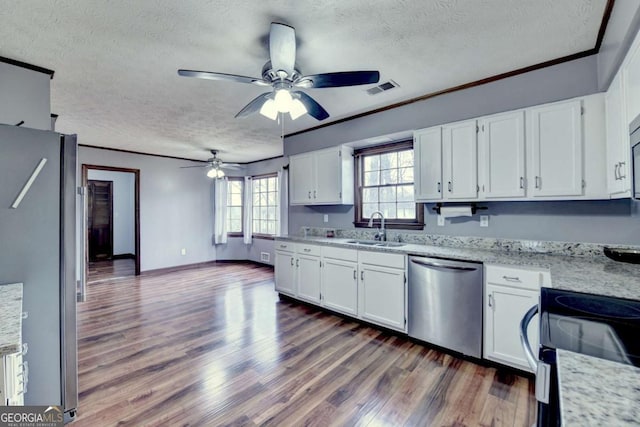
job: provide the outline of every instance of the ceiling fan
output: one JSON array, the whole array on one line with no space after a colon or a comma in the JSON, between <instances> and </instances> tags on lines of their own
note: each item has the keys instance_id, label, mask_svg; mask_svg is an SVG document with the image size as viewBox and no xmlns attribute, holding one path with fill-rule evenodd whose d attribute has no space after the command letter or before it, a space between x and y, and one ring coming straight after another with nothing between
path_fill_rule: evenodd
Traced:
<instances>
[{"instance_id":1,"label":"ceiling fan","mask_svg":"<svg viewBox=\"0 0 640 427\"><path fill-rule=\"evenodd\" d=\"M236 114L235 118L242 118L259 111L263 116L275 120L279 113L289 113L293 121L306 113L318 120L323 120L329 117L329 113L317 102L310 96L298 89L314 89L351 86L378 83L380 75L378 71L352 71L327 73L304 76L296 66L296 43L295 28L281 23L271 23L269 38L270 60L265 63L262 70L262 78L204 71L187 70L181 69L177 71L180 76L254 84L258 86L272 86L273 90L262 94L254 99Z\"/></svg>"},{"instance_id":2,"label":"ceiling fan","mask_svg":"<svg viewBox=\"0 0 640 427\"><path fill-rule=\"evenodd\" d=\"M207 160L206 164L193 166L184 166L180 168L193 168L206 167L210 169L207 172L207 176L211 178L221 178L225 176L223 169L236 169L240 167L240 164L230 163L224 163L221 159L217 157L218 151L216 150L210 150L212 157Z\"/></svg>"}]
</instances>

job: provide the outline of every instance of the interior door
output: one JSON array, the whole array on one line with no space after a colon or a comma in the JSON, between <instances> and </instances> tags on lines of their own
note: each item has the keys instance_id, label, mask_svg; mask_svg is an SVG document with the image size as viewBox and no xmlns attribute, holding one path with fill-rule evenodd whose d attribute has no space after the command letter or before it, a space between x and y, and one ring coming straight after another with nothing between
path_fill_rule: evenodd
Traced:
<instances>
[{"instance_id":1,"label":"interior door","mask_svg":"<svg viewBox=\"0 0 640 427\"><path fill-rule=\"evenodd\" d=\"M88 187L89 196L88 203L88 225L89 247L89 257L90 261L95 261L105 259L111 259L113 256L113 181L88 180Z\"/></svg>"}]
</instances>

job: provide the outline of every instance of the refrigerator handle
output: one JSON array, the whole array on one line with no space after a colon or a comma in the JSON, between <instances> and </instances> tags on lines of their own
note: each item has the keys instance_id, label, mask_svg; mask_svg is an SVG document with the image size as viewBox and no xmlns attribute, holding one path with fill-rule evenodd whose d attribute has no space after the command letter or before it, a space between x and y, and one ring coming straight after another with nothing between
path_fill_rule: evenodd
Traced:
<instances>
[{"instance_id":1,"label":"refrigerator handle","mask_svg":"<svg viewBox=\"0 0 640 427\"><path fill-rule=\"evenodd\" d=\"M529 341L528 334L527 330L530 323L533 318L538 312L538 305L535 305L528 310L522 319L520 323L520 337L521 343L525 353L525 356L529 365L535 373L538 367L538 362L537 358L534 354Z\"/></svg>"}]
</instances>

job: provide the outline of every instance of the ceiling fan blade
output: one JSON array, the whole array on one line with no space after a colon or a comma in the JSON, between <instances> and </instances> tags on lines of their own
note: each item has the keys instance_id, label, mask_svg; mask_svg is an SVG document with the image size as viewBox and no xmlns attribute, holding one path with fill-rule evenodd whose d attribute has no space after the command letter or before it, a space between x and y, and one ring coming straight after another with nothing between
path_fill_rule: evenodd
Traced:
<instances>
[{"instance_id":1,"label":"ceiling fan blade","mask_svg":"<svg viewBox=\"0 0 640 427\"><path fill-rule=\"evenodd\" d=\"M236 114L235 118L242 118L252 114L260 110L262 106L269 98L268 98L271 94L271 92L267 92L260 95L254 99L248 104L239 112Z\"/></svg>"},{"instance_id":2,"label":"ceiling fan blade","mask_svg":"<svg viewBox=\"0 0 640 427\"><path fill-rule=\"evenodd\" d=\"M203 165L189 166L187 166L179 167L182 168L196 168L209 167L210 165L211 164L207 164Z\"/></svg>"},{"instance_id":3,"label":"ceiling fan blade","mask_svg":"<svg viewBox=\"0 0 640 427\"><path fill-rule=\"evenodd\" d=\"M240 83L248 83L257 85L262 86L269 86L269 83L259 78L236 75L230 74L211 72L203 71L189 70L179 69L178 73L180 76L214 80L229 81Z\"/></svg>"},{"instance_id":4,"label":"ceiling fan blade","mask_svg":"<svg viewBox=\"0 0 640 427\"><path fill-rule=\"evenodd\" d=\"M223 163L221 166L221 168L226 169L241 169L242 167L242 165L233 163Z\"/></svg>"},{"instance_id":5,"label":"ceiling fan blade","mask_svg":"<svg viewBox=\"0 0 640 427\"><path fill-rule=\"evenodd\" d=\"M300 91L292 92L299 96L301 101L304 105L309 115L320 121L325 119L329 117L329 113L319 104L311 97L305 93Z\"/></svg>"},{"instance_id":6,"label":"ceiling fan blade","mask_svg":"<svg viewBox=\"0 0 640 427\"><path fill-rule=\"evenodd\" d=\"M294 73L296 54L296 47L295 30L293 27L279 23L271 23L269 41L270 59L273 70L284 70L291 77Z\"/></svg>"},{"instance_id":7,"label":"ceiling fan blade","mask_svg":"<svg viewBox=\"0 0 640 427\"><path fill-rule=\"evenodd\" d=\"M338 72L304 76L295 83L295 86L310 88L325 88L351 86L376 83L380 80L380 75L378 71L352 71L348 72Z\"/></svg>"}]
</instances>

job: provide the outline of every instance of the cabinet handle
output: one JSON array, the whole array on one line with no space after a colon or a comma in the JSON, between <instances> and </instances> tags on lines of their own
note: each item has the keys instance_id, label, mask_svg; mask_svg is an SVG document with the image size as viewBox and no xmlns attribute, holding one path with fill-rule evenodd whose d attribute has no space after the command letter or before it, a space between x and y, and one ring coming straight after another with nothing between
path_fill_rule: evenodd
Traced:
<instances>
[{"instance_id":1,"label":"cabinet handle","mask_svg":"<svg viewBox=\"0 0 640 427\"><path fill-rule=\"evenodd\" d=\"M489 294L488 299L488 305L489 307L493 307L492 296L492 294Z\"/></svg>"},{"instance_id":2,"label":"cabinet handle","mask_svg":"<svg viewBox=\"0 0 640 427\"><path fill-rule=\"evenodd\" d=\"M309 191L308 194L308 198L311 199L311 191Z\"/></svg>"},{"instance_id":3,"label":"cabinet handle","mask_svg":"<svg viewBox=\"0 0 640 427\"><path fill-rule=\"evenodd\" d=\"M355 269L353 272L353 279L356 280L357 278L357 273Z\"/></svg>"},{"instance_id":4,"label":"cabinet handle","mask_svg":"<svg viewBox=\"0 0 640 427\"><path fill-rule=\"evenodd\" d=\"M299 265L299 259L296 259L296 266L298 269Z\"/></svg>"},{"instance_id":5,"label":"cabinet handle","mask_svg":"<svg viewBox=\"0 0 640 427\"><path fill-rule=\"evenodd\" d=\"M294 264L294 260L292 256L291 261L291 266L295 265Z\"/></svg>"},{"instance_id":6,"label":"cabinet handle","mask_svg":"<svg viewBox=\"0 0 640 427\"><path fill-rule=\"evenodd\" d=\"M448 183L448 192L452 192L452 183L450 180Z\"/></svg>"},{"instance_id":7,"label":"cabinet handle","mask_svg":"<svg viewBox=\"0 0 640 427\"><path fill-rule=\"evenodd\" d=\"M619 176L621 180L626 178L626 174L624 175L622 174L623 166L624 165L626 165L626 162L620 162L618 172L619 170Z\"/></svg>"},{"instance_id":8,"label":"cabinet handle","mask_svg":"<svg viewBox=\"0 0 640 427\"><path fill-rule=\"evenodd\" d=\"M619 171L620 163L616 163L614 169L614 176L615 180L619 180Z\"/></svg>"},{"instance_id":9,"label":"cabinet handle","mask_svg":"<svg viewBox=\"0 0 640 427\"><path fill-rule=\"evenodd\" d=\"M521 280L516 276L505 276L507 275L503 276L503 279L507 281L514 282L521 282Z\"/></svg>"},{"instance_id":10,"label":"cabinet handle","mask_svg":"<svg viewBox=\"0 0 640 427\"><path fill-rule=\"evenodd\" d=\"M535 176L535 188L540 189L541 187L541 180L539 176Z\"/></svg>"},{"instance_id":11,"label":"cabinet handle","mask_svg":"<svg viewBox=\"0 0 640 427\"><path fill-rule=\"evenodd\" d=\"M440 193L441 193L441 182L438 182L437 185L437 192Z\"/></svg>"},{"instance_id":12,"label":"cabinet handle","mask_svg":"<svg viewBox=\"0 0 640 427\"><path fill-rule=\"evenodd\" d=\"M365 270L361 271L361 276L360 274L361 278L362 282L364 279L364 271Z\"/></svg>"},{"instance_id":13,"label":"cabinet handle","mask_svg":"<svg viewBox=\"0 0 640 427\"><path fill-rule=\"evenodd\" d=\"M303 248L304 252L309 252L312 250L309 248L304 248L304 250Z\"/></svg>"},{"instance_id":14,"label":"cabinet handle","mask_svg":"<svg viewBox=\"0 0 640 427\"><path fill-rule=\"evenodd\" d=\"M313 198L316 199L316 193L317 193L315 189L313 192Z\"/></svg>"},{"instance_id":15,"label":"cabinet handle","mask_svg":"<svg viewBox=\"0 0 640 427\"><path fill-rule=\"evenodd\" d=\"M520 177L520 189L524 189L524 178L522 177Z\"/></svg>"}]
</instances>

